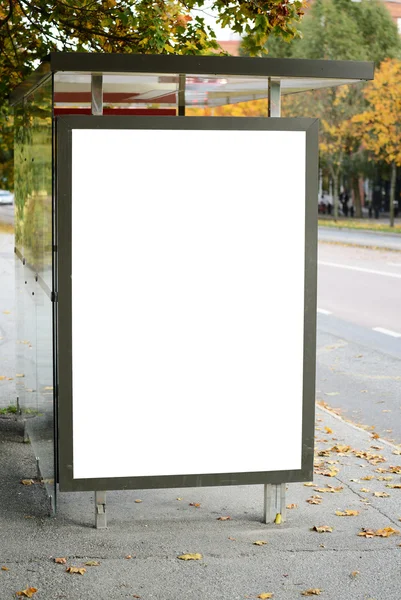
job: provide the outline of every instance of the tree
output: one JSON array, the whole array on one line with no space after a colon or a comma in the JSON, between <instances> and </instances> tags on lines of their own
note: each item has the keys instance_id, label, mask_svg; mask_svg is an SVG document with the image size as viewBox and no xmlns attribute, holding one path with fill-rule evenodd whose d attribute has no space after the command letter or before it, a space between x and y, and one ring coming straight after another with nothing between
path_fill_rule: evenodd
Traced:
<instances>
[{"instance_id":1,"label":"tree","mask_svg":"<svg viewBox=\"0 0 401 600\"><path fill-rule=\"evenodd\" d=\"M214 8L219 24L244 34L244 42L247 46L249 54L256 55L265 52L265 42L270 35L284 36L289 39L297 35L296 27L303 14L302 0L213 0L211 5L202 0L8 0L0 0L0 175L11 184L12 167L10 137L12 133L12 121L7 106L7 95L21 80L25 78L50 51L69 51L186 54L205 54L213 52L223 52L216 41L214 31L205 23L204 8Z\"/></svg>"},{"instance_id":2,"label":"tree","mask_svg":"<svg viewBox=\"0 0 401 600\"><path fill-rule=\"evenodd\" d=\"M401 43L397 28L385 6L377 0L363 0L359 3L348 0L315 0L299 27L303 38L294 38L289 44L279 39L268 40L267 48L271 56L290 56L296 58L350 60L372 60L378 65L388 57L393 58L401 55ZM354 192L356 216L362 216L359 182L360 175L368 169L365 153L361 151L359 130L352 125L352 117L366 108L362 85L353 85L346 88L336 88L309 93L302 101L298 98L290 97L283 99L283 115L306 116L306 108L309 115L321 118L320 139L320 150L321 164L330 173L334 186L334 214L338 214L339 180L346 175Z\"/></svg>"},{"instance_id":3,"label":"tree","mask_svg":"<svg viewBox=\"0 0 401 600\"><path fill-rule=\"evenodd\" d=\"M363 113L354 117L353 122L359 126L363 142L368 150L378 159L383 161L390 166L391 171L390 190L390 225L394 227L394 204L397 166L401 166L401 62L397 60L386 60L382 64L373 81L365 87L364 94L369 104L369 108Z\"/></svg>"}]
</instances>

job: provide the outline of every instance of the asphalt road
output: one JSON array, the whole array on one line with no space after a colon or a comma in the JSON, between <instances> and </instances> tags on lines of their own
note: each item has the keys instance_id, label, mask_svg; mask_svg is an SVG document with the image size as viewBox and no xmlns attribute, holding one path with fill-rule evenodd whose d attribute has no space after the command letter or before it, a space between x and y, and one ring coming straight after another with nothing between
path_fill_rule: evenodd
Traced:
<instances>
[{"instance_id":1,"label":"asphalt road","mask_svg":"<svg viewBox=\"0 0 401 600\"><path fill-rule=\"evenodd\" d=\"M338 229L331 227L319 227L319 240L324 241L330 241L340 243L355 244L363 246L372 246L380 248L389 248L396 249L401 251L401 235L386 233L381 233L370 231L363 231L348 229Z\"/></svg>"},{"instance_id":2,"label":"asphalt road","mask_svg":"<svg viewBox=\"0 0 401 600\"><path fill-rule=\"evenodd\" d=\"M14 205L0 205L0 223L11 224L14 222Z\"/></svg>"},{"instance_id":3,"label":"asphalt road","mask_svg":"<svg viewBox=\"0 0 401 600\"><path fill-rule=\"evenodd\" d=\"M401 404L399 392L401 377L401 252L341 246L333 244L320 243L318 276L317 399L339 409L343 416L358 424L371 427L383 438L401 444Z\"/></svg>"}]
</instances>

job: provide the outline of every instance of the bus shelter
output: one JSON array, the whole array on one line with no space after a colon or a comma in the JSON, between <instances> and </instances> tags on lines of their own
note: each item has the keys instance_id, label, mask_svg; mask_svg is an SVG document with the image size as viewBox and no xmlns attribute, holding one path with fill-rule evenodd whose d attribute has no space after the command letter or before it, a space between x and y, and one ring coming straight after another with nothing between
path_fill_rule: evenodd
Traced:
<instances>
[{"instance_id":1,"label":"bus shelter","mask_svg":"<svg viewBox=\"0 0 401 600\"><path fill-rule=\"evenodd\" d=\"M285 488L288 483L313 479L316 330L318 163L318 119L280 117L280 95L373 79L373 63L238 57L53 53L10 95L15 111L15 241L17 317L17 397L47 493L51 513L55 513L59 491L95 491L96 526L106 527L106 490L258 484L264 485L264 522L270 522L278 512L285 518ZM266 101L266 117L216 117L216 107L257 99ZM285 223L285 238L279 222L284 209L292 215ZM208 108L208 116L188 108Z\"/></svg>"}]
</instances>

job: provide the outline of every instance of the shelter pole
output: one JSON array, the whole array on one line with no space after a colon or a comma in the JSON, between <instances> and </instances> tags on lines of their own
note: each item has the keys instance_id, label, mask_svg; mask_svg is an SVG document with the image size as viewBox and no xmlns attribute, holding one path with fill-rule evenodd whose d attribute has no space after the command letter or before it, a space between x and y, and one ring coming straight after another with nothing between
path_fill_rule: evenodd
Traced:
<instances>
[{"instance_id":1,"label":"shelter pole","mask_svg":"<svg viewBox=\"0 0 401 600\"><path fill-rule=\"evenodd\" d=\"M281 81L272 81L270 77L268 79L268 117L281 117Z\"/></svg>"},{"instance_id":2,"label":"shelter pole","mask_svg":"<svg viewBox=\"0 0 401 600\"><path fill-rule=\"evenodd\" d=\"M91 111L92 115L103 115L103 75L91 75Z\"/></svg>"},{"instance_id":3,"label":"shelter pole","mask_svg":"<svg viewBox=\"0 0 401 600\"><path fill-rule=\"evenodd\" d=\"M185 98L186 78L186 74L179 74L179 79L178 100L178 116L185 116Z\"/></svg>"},{"instance_id":4,"label":"shelter pole","mask_svg":"<svg viewBox=\"0 0 401 600\"><path fill-rule=\"evenodd\" d=\"M264 511L263 522L268 523L275 522L278 515L280 515L279 522L285 521L286 515L286 486L285 482L280 484L264 484ZM281 81L272 81L269 76L268 83L268 117L276 118L281 116Z\"/></svg>"},{"instance_id":5,"label":"shelter pole","mask_svg":"<svg viewBox=\"0 0 401 600\"><path fill-rule=\"evenodd\" d=\"M91 114L99 116L103 115L103 75L91 75ZM95 491L95 527L98 529L102 529L107 527L106 507L106 491Z\"/></svg>"},{"instance_id":6,"label":"shelter pole","mask_svg":"<svg viewBox=\"0 0 401 600\"><path fill-rule=\"evenodd\" d=\"M96 529L102 529L107 528L106 505L106 491L95 491L95 525Z\"/></svg>"}]
</instances>

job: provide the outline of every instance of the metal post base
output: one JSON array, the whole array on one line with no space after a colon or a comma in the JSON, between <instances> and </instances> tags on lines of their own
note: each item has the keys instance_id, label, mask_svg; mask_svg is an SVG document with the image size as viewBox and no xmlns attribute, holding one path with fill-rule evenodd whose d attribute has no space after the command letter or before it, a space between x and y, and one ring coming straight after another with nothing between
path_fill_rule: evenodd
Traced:
<instances>
[{"instance_id":1,"label":"metal post base","mask_svg":"<svg viewBox=\"0 0 401 600\"><path fill-rule=\"evenodd\" d=\"M283 522L286 520L286 484L282 483L283 484L264 484L264 515L263 519L264 523Z\"/></svg>"},{"instance_id":2,"label":"metal post base","mask_svg":"<svg viewBox=\"0 0 401 600\"><path fill-rule=\"evenodd\" d=\"M95 491L95 528L102 529L107 528L106 505L106 491Z\"/></svg>"}]
</instances>

